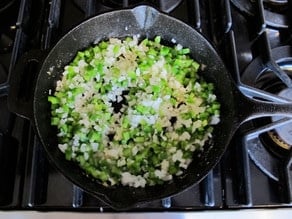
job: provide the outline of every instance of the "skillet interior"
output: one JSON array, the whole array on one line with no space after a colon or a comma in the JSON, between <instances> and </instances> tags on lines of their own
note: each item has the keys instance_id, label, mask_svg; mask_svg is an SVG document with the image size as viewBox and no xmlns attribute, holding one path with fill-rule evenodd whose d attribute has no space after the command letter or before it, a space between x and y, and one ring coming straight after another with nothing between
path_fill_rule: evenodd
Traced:
<instances>
[{"instance_id":1,"label":"skillet interior","mask_svg":"<svg viewBox=\"0 0 292 219\"><path fill-rule=\"evenodd\" d=\"M34 117L37 130L41 141L50 159L63 174L74 183L86 191L98 197L114 208L121 209L132 207L141 203L173 195L184 190L199 181L216 165L223 154L230 140L235 129L235 123L237 110L234 96L235 89L232 81L225 67L217 53L203 36L187 25L152 8L147 6L140 6L133 9L129 9L110 12L91 18L73 29L62 38L51 51L44 62L37 81L34 100ZM216 88L215 92L221 105L220 123L214 128L212 145L206 145L205 150L200 157L194 155L194 160L184 174L180 177L175 179L170 183L159 186L155 186L137 189L121 186L109 187L104 187L93 180L84 176L84 172L73 162L66 161L63 153L60 152L57 146L56 129L50 125L50 105L47 99L49 90L55 91L56 82L60 77L64 66L68 64L74 57L77 52L91 45L95 42L112 37L116 37L121 38L127 36L132 36L138 34L144 37L153 38L159 34L163 40L170 42L172 38L185 47L190 48L193 58L202 64L206 65L202 76L209 82L213 82Z\"/></svg>"}]
</instances>

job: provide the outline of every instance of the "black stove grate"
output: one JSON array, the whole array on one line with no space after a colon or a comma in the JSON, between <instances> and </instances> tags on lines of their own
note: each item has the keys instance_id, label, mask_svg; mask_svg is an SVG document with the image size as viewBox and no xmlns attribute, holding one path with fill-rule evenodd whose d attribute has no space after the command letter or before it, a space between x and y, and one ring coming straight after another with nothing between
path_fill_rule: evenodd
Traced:
<instances>
[{"instance_id":1,"label":"black stove grate","mask_svg":"<svg viewBox=\"0 0 292 219\"><path fill-rule=\"evenodd\" d=\"M233 59L232 67L235 73L234 76L241 90L248 96L276 102L289 102L286 100L282 99L270 90L266 90L258 84L264 83L260 80L261 75L265 75L265 81L271 88L273 80L277 79L277 84L274 86L278 89L285 87L291 87L291 72L286 72L280 67L280 63L286 61L291 62L291 52L289 44L291 40L291 36L287 35L286 31L290 32L288 25L285 30L280 30L276 27L272 28L267 25L270 18L266 16L263 1L256 1L253 6L255 11L253 19L246 19L246 25L249 26L249 22L257 21L247 29L239 30L240 26L234 26L234 31L229 32L232 44L231 46L233 53ZM244 179L243 189L244 193L243 197L246 197L246 203L248 206L267 205L272 205L280 201L284 205L291 206L291 184L292 180L291 175L291 150L281 151L281 156L276 156L280 153L274 153L266 148L271 148L271 142L265 142L262 136L265 133L288 124L292 122L292 118L283 118L282 120L274 121L270 118L266 118L250 122L242 126L243 134L241 135L242 141L239 147L241 147L243 156L247 157L249 156L255 165L268 176L267 181L262 181L260 185L253 185L254 175L250 168L249 159L244 159L243 167ZM267 191L272 191L277 192L277 197L270 194L267 198L260 194L261 200L257 197L257 189L261 186L260 192ZM248 31L245 39L242 31ZM269 77L265 74L266 69L270 72ZM244 45L245 49L241 49ZM236 47L238 44L240 48ZM264 124L262 120L266 121ZM266 202L262 203L264 199Z\"/></svg>"},{"instance_id":2,"label":"black stove grate","mask_svg":"<svg viewBox=\"0 0 292 219\"><path fill-rule=\"evenodd\" d=\"M112 9L101 1L88 0L84 1L64 0L43 0L39 1L27 0L22 0L18 6L18 17L14 18L15 26L15 34L13 48L7 56L5 63L0 62L6 72L1 80L0 89L0 175L4 176L0 182L0 209L9 210L52 210L108 212L113 210L97 199L86 193L63 177L48 161L44 150L34 131L32 122L23 117L24 112L12 107L18 114L11 113L8 108L6 94L9 88L7 81L17 62L22 61L25 53L34 49L45 51L49 49L69 30L87 18ZM242 140L253 140L255 129L254 124L248 123L237 132L228 148L222 160L208 175L201 183L173 197L144 204L129 211L185 211L213 209L249 208L268 207L291 207L292 178L291 173L291 152L287 157L279 174L282 180L275 180L260 171L250 158L250 149ZM171 15L189 24L209 39L225 61L227 67L235 81L240 84L243 70L260 54L255 49L260 43L263 36L268 43L271 38L267 33L267 28L262 1L258 1L256 8L258 16L246 16L238 12L234 5L228 0L211 1L193 0L185 0L183 1L174 1L176 6L168 10L162 9ZM33 63L31 67L26 67L21 77L32 75L25 86L31 89L32 85L30 81L34 81L38 63ZM24 105L30 106L30 100L31 92L21 92L12 96L20 99ZM270 47L290 42L286 34L288 29L277 33L285 35L284 40L272 38ZM123 0L115 4L115 9L131 6L129 1ZM143 1L141 2L153 5L153 1ZM249 93L255 94L257 90L250 89ZM162 7L162 1L154 7ZM133 3L139 4L138 0ZM271 48L267 48L269 53Z\"/></svg>"}]
</instances>

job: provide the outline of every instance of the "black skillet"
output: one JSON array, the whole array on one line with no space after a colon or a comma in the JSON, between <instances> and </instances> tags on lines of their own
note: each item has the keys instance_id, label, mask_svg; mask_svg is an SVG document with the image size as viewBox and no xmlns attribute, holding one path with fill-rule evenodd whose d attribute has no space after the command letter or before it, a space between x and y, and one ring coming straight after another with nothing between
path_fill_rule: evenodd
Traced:
<instances>
[{"instance_id":1,"label":"black skillet","mask_svg":"<svg viewBox=\"0 0 292 219\"><path fill-rule=\"evenodd\" d=\"M264 114L269 115L280 114L292 116L292 104L274 104L250 99L244 96L235 85L217 53L206 39L191 27L178 20L147 6L140 6L133 9L120 10L106 13L92 18L75 27L60 40L50 52L44 61L36 82L33 105L33 119L40 139L50 159L61 173L78 186L87 192L97 197L112 207L120 210L130 208L146 202L171 196L183 191L202 180L219 161L230 141L234 133L241 123ZM126 36L132 36L138 34L142 37L153 38L158 35L165 41L169 42L173 39L185 47L190 48L193 58L207 67L201 73L206 80L215 84L217 97L221 105L220 123L215 127L212 142L208 144L200 155L194 153L194 159L183 175L164 185L154 186L143 188L131 188L123 186L105 187L90 178L85 176L83 171L74 162L66 161L64 155L58 148L55 128L50 125L50 105L47 99L50 90L55 91L56 81L60 78L64 66L72 60L77 52L101 40L111 37L122 38Z\"/></svg>"}]
</instances>

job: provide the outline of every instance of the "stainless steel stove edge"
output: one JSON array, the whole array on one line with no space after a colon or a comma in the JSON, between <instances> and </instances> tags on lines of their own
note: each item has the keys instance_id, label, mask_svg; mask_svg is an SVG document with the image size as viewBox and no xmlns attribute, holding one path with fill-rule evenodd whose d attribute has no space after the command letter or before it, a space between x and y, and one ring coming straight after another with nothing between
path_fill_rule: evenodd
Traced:
<instances>
[{"instance_id":1,"label":"stainless steel stove edge","mask_svg":"<svg viewBox=\"0 0 292 219\"><path fill-rule=\"evenodd\" d=\"M146 219L154 218L163 219L191 219L195 218L206 219L227 219L231 218L242 219L250 218L263 219L286 219L291 218L292 214L292 209L280 208L282 209L252 209L240 210L220 211L214 210L210 211L190 212L174 212L152 213L89 213L81 212L83 213L61 212L48 212L26 211L0 211L0 219L55 219L59 218L66 219L78 219L82 218L91 219Z\"/></svg>"}]
</instances>

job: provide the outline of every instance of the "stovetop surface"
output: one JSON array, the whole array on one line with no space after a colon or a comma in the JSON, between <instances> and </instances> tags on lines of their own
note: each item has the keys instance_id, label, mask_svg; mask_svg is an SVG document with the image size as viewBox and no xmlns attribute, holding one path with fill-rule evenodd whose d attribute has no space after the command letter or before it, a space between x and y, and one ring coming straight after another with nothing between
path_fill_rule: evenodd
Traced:
<instances>
[{"instance_id":1,"label":"stovetop surface","mask_svg":"<svg viewBox=\"0 0 292 219\"><path fill-rule=\"evenodd\" d=\"M9 86L7 82L16 65L22 58L25 53L32 50L47 51L65 34L76 25L88 18L110 10L117 10L123 7L132 7L142 3L138 1L110 1L46 0L36 1L30 0L14 1L8 12L0 13L0 19L5 18L5 25L1 25L0 64L0 170L1 177L0 184L0 210L40 210L49 211L54 210L77 211L112 212L111 208L98 199L78 188L57 171L47 158L44 150L35 132L33 122L24 117L21 112L13 113L7 103ZM242 125L233 138L222 160L208 175L203 181L183 192L170 198L147 203L130 210L132 212L159 211L187 211L232 209L277 207L290 208L292 204L291 148L287 142L280 141L286 148L275 146L275 139L279 139L276 134L277 130L274 123L269 118L256 120ZM287 68L292 58L290 53L291 39L291 25L285 20L290 16L287 12L290 7L290 3L281 8L279 19L271 16L277 12L274 5L270 9L267 1L250 1L251 13L239 7L243 1L229 0L210 1L190 0L174 1L143 1L185 22L203 34L214 46L224 61L232 77L237 84L245 85L276 94L286 87L285 83L270 72L266 73L267 68L262 60L267 58L276 62L281 66L286 66L287 75L291 77L291 69ZM31 77L27 78L24 87L29 91L24 91L17 97L29 105L32 91ZM278 53L279 47L281 51L287 50L286 57L281 57ZM26 71L37 71L36 68L27 67ZM291 121L287 119L286 124L291 125Z\"/></svg>"}]
</instances>

